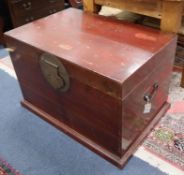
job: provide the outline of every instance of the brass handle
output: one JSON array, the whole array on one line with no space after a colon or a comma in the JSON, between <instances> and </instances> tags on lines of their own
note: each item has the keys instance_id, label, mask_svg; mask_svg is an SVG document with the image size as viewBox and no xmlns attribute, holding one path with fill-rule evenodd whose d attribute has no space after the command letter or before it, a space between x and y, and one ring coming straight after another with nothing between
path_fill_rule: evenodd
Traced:
<instances>
[{"instance_id":1,"label":"brass handle","mask_svg":"<svg viewBox=\"0 0 184 175\"><path fill-rule=\"evenodd\" d=\"M152 102L151 101L155 96L159 87L158 83L155 83L152 88L151 92L146 94L144 97L144 101L148 103Z\"/></svg>"},{"instance_id":2,"label":"brass handle","mask_svg":"<svg viewBox=\"0 0 184 175\"><path fill-rule=\"evenodd\" d=\"M50 11L49 9L49 14L52 14L58 11L55 9L51 9Z\"/></svg>"},{"instance_id":3,"label":"brass handle","mask_svg":"<svg viewBox=\"0 0 184 175\"><path fill-rule=\"evenodd\" d=\"M49 3L54 3L58 0L49 0Z\"/></svg>"},{"instance_id":4,"label":"brass handle","mask_svg":"<svg viewBox=\"0 0 184 175\"><path fill-rule=\"evenodd\" d=\"M20 2L24 0L14 0L10 2L14 3L15 3L15 4Z\"/></svg>"},{"instance_id":5,"label":"brass handle","mask_svg":"<svg viewBox=\"0 0 184 175\"><path fill-rule=\"evenodd\" d=\"M32 6L31 2L26 2L28 3L23 3L22 5L25 9L26 10L30 10Z\"/></svg>"},{"instance_id":6,"label":"brass handle","mask_svg":"<svg viewBox=\"0 0 184 175\"><path fill-rule=\"evenodd\" d=\"M30 22L34 20L34 17L32 16L28 17L25 19L25 22Z\"/></svg>"},{"instance_id":7,"label":"brass handle","mask_svg":"<svg viewBox=\"0 0 184 175\"><path fill-rule=\"evenodd\" d=\"M57 57L54 56L49 54L43 54L41 57L40 61L40 65L42 73L47 82L55 89L64 92L68 90L70 86L70 83L69 76L64 66Z\"/></svg>"}]
</instances>

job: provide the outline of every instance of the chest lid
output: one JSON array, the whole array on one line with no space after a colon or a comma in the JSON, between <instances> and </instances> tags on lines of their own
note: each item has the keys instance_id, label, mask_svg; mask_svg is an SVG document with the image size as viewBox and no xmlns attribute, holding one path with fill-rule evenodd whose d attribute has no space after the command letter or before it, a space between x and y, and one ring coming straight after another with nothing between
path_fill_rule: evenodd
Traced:
<instances>
[{"instance_id":1,"label":"chest lid","mask_svg":"<svg viewBox=\"0 0 184 175\"><path fill-rule=\"evenodd\" d=\"M100 16L93 14L89 14L77 9L70 8L68 9L20 27L6 33L6 38L11 38L29 45L56 56L61 59L61 62L73 65L73 69L68 73L73 77L103 92L118 98L123 98L122 87L123 83L146 63L152 61L153 57L172 40L174 40L175 35L171 34L165 34L159 31L148 28L142 26Z\"/></svg>"}]
</instances>

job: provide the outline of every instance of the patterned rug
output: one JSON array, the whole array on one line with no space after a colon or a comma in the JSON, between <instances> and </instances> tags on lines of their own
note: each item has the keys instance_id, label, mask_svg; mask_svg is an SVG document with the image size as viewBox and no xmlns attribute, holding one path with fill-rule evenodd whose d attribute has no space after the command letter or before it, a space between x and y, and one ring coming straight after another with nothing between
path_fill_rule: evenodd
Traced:
<instances>
[{"instance_id":1,"label":"patterned rug","mask_svg":"<svg viewBox=\"0 0 184 175\"><path fill-rule=\"evenodd\" d=\"M14 169L6 162L1 159L0 160L0 175L19 175L21 174Z\"/></svg>"},{"instance_id":2,"label":"patterned rug","mask_svg":"<svg viewBox=\"0 0 184 175\"><path fill-rule=\"evenodd\" d=\"M184 89L183 89L179 87L180 78L180 74L176 73L173 73L172 84L171 82L170 93L170 98L171 108L168 112L162 119L149 136L144 143L144 146L147 150L163 159L164 160L170 163L176 167L181 169L184 170L184 100Z\"/></svg>"}]
</instances>

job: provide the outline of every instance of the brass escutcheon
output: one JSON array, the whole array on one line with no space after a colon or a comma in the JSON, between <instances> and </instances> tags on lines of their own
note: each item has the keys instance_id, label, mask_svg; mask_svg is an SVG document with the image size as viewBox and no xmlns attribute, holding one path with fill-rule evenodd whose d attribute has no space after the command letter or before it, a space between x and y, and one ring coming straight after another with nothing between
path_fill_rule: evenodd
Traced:
<instances>
[{"instance_id":1,"label":"brass escutcheon","mask_svg":"<svg viewBox=\"0 0 184 175\"><path fill-rule=\"evenodd\" d=\"M40 60L40 65L42 73L47 82L56 90L58 90L62 92L66 92L69 89L70 85L70 81L69 76L64 66L61 62L56 56L46 53L45 53L41 55Z\"/></svg>"}]
</instances>

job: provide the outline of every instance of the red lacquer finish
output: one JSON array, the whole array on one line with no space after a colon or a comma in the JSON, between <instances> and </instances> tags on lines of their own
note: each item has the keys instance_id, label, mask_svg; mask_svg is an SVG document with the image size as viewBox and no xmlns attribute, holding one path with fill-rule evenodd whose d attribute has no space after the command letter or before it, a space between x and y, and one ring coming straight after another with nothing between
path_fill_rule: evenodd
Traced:
<instances>
[{"instance_id":1,"label":"red lacquer finish","mask_svg":"<svg viewBox=\"0 0 184 175\"><path fill-rule=\"evenodd\" d=\"M16 51L10 54L20 83L24 98L23 105L38 115L75 139L88 147L116 165L122 167L141 142L168 108L167 99L169 83L175 51L176 43L176 37L172 34L165 34L156 30L104 17L86 13L76 9L69 9L50 16L18 28L6 33L6 37L7 45ZM49 53L59 58L69 74L70 82L69 90L65 92L60 92L52 88L45 79L42 73L39 63L42 53ZM151 101L151 107L149 111L145 113L145 106L147 103L144 98L150 95ZM153 88L156 83L158 87L155 91Z\"/></svg>"}]
</instances>

